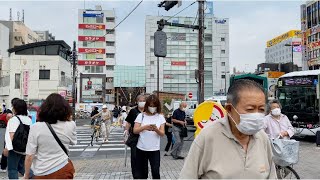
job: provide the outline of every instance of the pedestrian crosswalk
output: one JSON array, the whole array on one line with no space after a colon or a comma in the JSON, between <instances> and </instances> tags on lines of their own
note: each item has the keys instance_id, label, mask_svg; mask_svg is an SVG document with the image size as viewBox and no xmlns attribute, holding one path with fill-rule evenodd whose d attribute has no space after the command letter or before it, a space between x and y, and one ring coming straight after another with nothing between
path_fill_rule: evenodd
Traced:
<instances>
[{"instance_id":1,"label":"pedestrian crosswalk","mask_svg":"<svg viewBox=\"0 0 320 180\"><path fill-rule=\"evenodd\" d=\"M102 138L99 138L97 142L94 138L92 146L91 144L91 139L92 131L90 127L88 126L78 126L77 129L77 144L69 147L69 150L71 154L77 152L102 152L111 151L124 152L125 150L123 131L123 129L119 127L116 127L112 126L110 130L111 132L109 137L108 142L104 143Z\"/></svg>"}]
</instances>

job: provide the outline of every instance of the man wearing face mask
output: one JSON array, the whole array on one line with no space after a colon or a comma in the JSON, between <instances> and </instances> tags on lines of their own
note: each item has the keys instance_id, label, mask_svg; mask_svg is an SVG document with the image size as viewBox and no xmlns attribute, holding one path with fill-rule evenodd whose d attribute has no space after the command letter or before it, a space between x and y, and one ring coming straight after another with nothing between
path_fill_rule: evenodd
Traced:
<instances>
[{"instance_id":1,"label":"man wearing face mask","mask_svg":"<svg viewBox=\"0 0 320 180\"><path fill-rule=\"evenodd\" d=\"M273 139L278 138L290 139L294 134L294 129L289 120L287 116L281 113L281 106L279 101L277 100L273 100L268 103L268 109L270 110L270 114L265 117L265 128L264 126L265 131L269 136L269 137Z\"/></svg>"},{"instance_id":2,"label":"man wearing face mask","mask_svg":"<svg viewBox=\"0 0 320 180\"><path fill-rule=\"evenodd\" d=\"M144 108L146 101L146 99L144 95L139 95L136 99L137 103L137 107L131 109L128 115L125 120L127 122L126 124L125 133L133 133L134 124L137 117L140 113L144 112ZM137 167L136 162L137 164L136 153L136 146L132 147L130 147L131 151L131 164L132 174L134 179L137 179Z\"/></svg>"},{"instance_id":3,"label":"man wearing face mask","mask_svg":"<svg viewBox=\"0 0 320 180\"><path fill-rule=\"evenodd\" d=\"M172 128L175 139L175 143L172 149L172 151L171 155L172 155L174 159L183 159L185 158L181 156L181 152L183 147L184 141L184 139L181 135L180 137L180 132L181 132L183 127L186 126L186 122L185 117L186 119L186 113L185 113L187 105L187 103L183 102L180 105L179 109L176 109L173 113L172 120L173 124L173 128Z\"/></svg>"},{"instance_id":4,"label":"man wearing face mask","mask_svg":"<svg viewBox=\"0 0 320 180\"><path fill-rule=\"evenodd\" d=\"M257 83L253 81L245 79L241 79L234 82L230 87L228 91L226 109L228 114L227 118L216 121L210 126L202 130L193 143L191 147L180 175L180 179L276 179L276 173L275 166L272 159L272 151L269 139L263 130L264 125L265 97L264 89Z\"/></svg>"}]
</instances>

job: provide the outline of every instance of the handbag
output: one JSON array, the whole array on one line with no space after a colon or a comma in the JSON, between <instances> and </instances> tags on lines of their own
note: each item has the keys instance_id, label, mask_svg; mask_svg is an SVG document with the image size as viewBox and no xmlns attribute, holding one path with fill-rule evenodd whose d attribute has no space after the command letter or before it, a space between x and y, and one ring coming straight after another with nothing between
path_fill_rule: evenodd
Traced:
<instances>
[{"instance_id":1,"label":"handbag","mask_svg":"<svg viewBox=\"0 0 320 180\"><path fill-rule=\"evenodd\" d=\"M59 137L58 137L50 124L46 122L46 124L54 137L57 142L61 148L65 153L68 157L69 157L68 151L67 150L60 140ZM74 166L71 160L69 159L71 158L68 158L68 163L70 163L72 167L71 172L74 176L75 172Z\"/></svg>"},{"instance_id":2,"label":"handbag","mask_svg":"<svg viewBox=\"0 0 320 180\"><path fill-rule=\"evenodd\" d=\"M294 140L290 140L282 139L276 138L278 139L273 139L271 140L271 144L273 155L273 159L276 165L282 166L283 167L291 165L298 163L299 155L299 141Z\"/></svg>"},{"instance_id":3,"label":"handbag","mask_svg":"<svg viewBox=\"0 0 320 180\"><path fill-rule=\"evenodd\" d=\"M125 144L131 148L136 146L138 142L140 134L139 136L139 134L135 134L133 133L133 129L134 128L130 127L129 135L127 140L126 140ZM144 114L142 114L142 118L141 125L142 123L144 118Z\"/></svg>"},{"instance_id":4,"label":"handbag","mask_svg":"<svg viewBox=\"0 0 320 180\"><path fill-rule=\"evenodd\" d=\"M181 128L180 135L182 137L188 137L188 130L186 126L184 126Z\"/></svg>"}]
</instances>

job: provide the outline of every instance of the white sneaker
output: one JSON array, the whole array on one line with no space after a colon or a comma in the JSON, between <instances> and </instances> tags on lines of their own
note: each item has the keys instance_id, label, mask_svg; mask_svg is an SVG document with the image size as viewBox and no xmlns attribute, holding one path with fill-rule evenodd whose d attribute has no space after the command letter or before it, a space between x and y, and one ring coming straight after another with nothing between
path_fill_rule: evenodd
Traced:
<instances>
[{"instance_id":1,"label":"white sneaker","mask_svg":"<svg viewBox=\"0 0 320 180\"><path fill-rule=\"evenodd\" d=\"M8 171L6 169L2 170L4 169L0 169L0 173L6 173Z\"/></svg>"}]
</instances>

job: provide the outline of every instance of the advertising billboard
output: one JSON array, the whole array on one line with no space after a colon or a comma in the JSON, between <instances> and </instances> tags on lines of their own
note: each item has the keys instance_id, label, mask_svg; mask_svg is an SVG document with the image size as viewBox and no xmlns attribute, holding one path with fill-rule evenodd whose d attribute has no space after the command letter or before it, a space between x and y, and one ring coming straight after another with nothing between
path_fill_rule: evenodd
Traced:
<instances>
[{"instance_id":1,"label":"advertising billboard","mask_svg":"<svg viewBox=\"0 0 320 180\"><path fill-rule=\"evenodd\" d=\"M105 61L88 60L78 60L78 65L91 66L105 66Z\"/></svg>"},{"instance_id":2,"label":"advertising billboard","mask_svg":"<svg viewBox=\"0 0 320 180\"><path fill-rule=\"evenodd\" d=\"M79 24L78 27L80 29L91 29L95 30L98 29L105 29L106 28L105 25L93 24Z\"/></svg>"},{"instance_id":3,"label":"advertising billboard","mask_svg":"<svg viewBox=\"0 0 320 180\"><path fill-rule=\"evenodd\" d=\"M287 39L294 37L301 37L301 31L299 30L291 30L287 32L269 41L267 41L267 47L270 47L279 43Z\"/></svg>"},{"instance_id":4,"label":"advertising billboard","mask_svg":"<svg viewBox=\"0 0 320 180\"><path fill-rule=\"evenodd\" d=\"M92 53L105 54L105 49L101 48L80 48L78 49L79 53Z\"/></svg>"},{"instance_id":5,"label":"advertising billboard","mask_svg":"<svg viewBox=\"0 0 320 180\"><path fill-rule=\"evenodd\" d=\"M81 41L100 41L104 42L105 41L105 37L101 36L102 37L96 36L78 36L78 40Z\"/></svg>"},{"instance_id":6,"label":"advertising billboard","mask_svg":"<svg viewBox=\"0 0 320 180\"><path fill-rule=\"evenodd\" d=\"M171 65L174 66L186 66L186 61L171 61Z\"/></svg>"}]
</instances>

